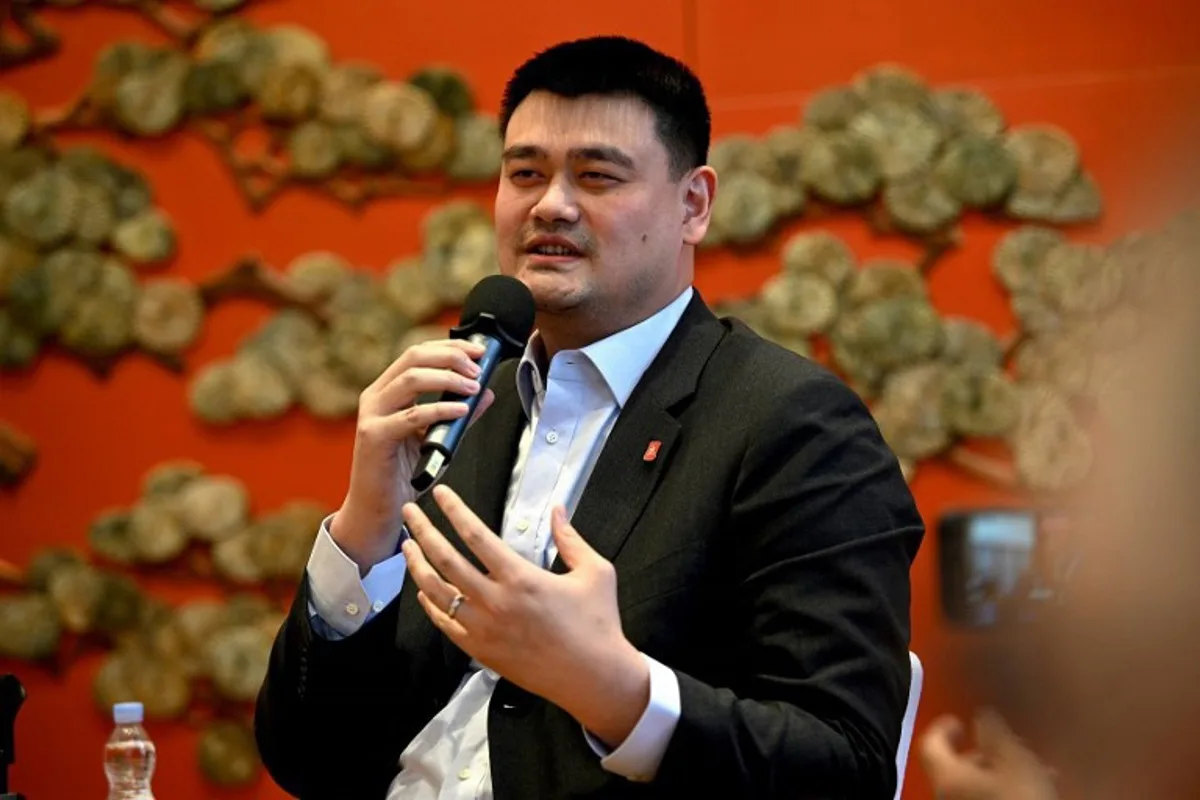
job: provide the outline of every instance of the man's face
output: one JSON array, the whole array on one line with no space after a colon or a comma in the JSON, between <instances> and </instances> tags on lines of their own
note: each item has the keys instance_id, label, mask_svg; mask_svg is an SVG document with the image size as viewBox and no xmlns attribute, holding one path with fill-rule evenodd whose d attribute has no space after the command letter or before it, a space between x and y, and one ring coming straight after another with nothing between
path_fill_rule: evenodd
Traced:
<instances>
[{"instance_id":1,"label":"man's face","mask_svg":"<svg viewBox=\"0 0 1200 800\"><path fill-rule=\"evenodd\" d=\"M690 264L681 258L684 243L698 243L707 225L708 199L703 199L701 213L695 214L695 176L672 180L667 151L656 133L654 113L638 99L599 96L565 99L542 91L530 94L514 111L506 132L504 161L495 205L495 219L500 272L521 279L531 289L540 313L590 321L609 320L620 327L640 320L675 297L690 281Z\"/></svg>"}]
</instances>

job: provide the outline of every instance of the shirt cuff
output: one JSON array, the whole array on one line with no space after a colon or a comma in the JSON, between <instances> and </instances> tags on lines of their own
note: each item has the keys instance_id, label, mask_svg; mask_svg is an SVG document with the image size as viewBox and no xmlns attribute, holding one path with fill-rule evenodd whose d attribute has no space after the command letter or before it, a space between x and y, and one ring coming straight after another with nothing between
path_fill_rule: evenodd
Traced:
<instances>
[{"instance_id":1,"label":"shirt cuff","mask_svg":"<svg viewBox=\"0 0 1200 800\"><path fill-rule=\"evenodd\" d=\"M648 782L654 779L682 712L678 679L674 671L642 653L650 671L650 699L635 727L619 747L612 751L585 729L584 734L590 747L601 759L601 765L604 769L636 782Z\"/></svg>"},{"instance_id":2,"label":"shirt cuff","mask_svg":"<svg viewBox=\"0 0 1200 800\"><path fill-rule=\"evenodd\" d=\"M365 577L360 577L360 567L340 549L329 533L330 515L322 523L307 565L310 601L309 606L310 616L319 617L326 627L343 636L350 636L398 595L402 588L407 564L401 552L373 566ZM324 635L325 631L318 627L318 633Z\"/></svg>"}]
</instances>

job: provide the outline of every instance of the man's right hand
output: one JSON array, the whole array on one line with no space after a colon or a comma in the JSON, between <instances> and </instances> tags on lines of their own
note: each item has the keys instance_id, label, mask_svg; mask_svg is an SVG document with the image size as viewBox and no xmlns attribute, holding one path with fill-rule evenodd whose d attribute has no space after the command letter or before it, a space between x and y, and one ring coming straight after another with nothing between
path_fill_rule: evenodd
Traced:
<instances>
[{"instance_id":1,"label":"man's right hand","mask_svg":"<svg viewBox=\"0 0 1200 800\"><path fill-rule=\"evenodd\" d=\"M484 354L483 346L463 340L436 340L415 345L402 353L360 396L356 432L349 486L345 499L331 522L330 534L339 547L358 564L364 576L372 566L396 554L402 523L401 511L405 503L415 500L417 494L409 482L420 455L419 449L426 430L435 423L455 419L467 413L468 405L460 402L435 402L417 405L415 401L420 394L449 392L472 396L481 390L478 380L481 371L475 361ZM487 390L476 408L476 419L489 406L494 396Z\"/></svg>"}]
</instances>

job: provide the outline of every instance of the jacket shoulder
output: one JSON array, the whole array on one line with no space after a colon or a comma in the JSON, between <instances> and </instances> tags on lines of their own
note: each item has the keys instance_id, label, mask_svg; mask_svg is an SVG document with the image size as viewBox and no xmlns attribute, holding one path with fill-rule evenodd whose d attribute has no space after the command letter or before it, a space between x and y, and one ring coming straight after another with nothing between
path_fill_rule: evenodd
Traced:
<instances>
[{"instance_id":1,"label":"jacket shoulder","mask_svg":"<svg viewBox=\"0 0 1200 800\"><path fill-rule=\"evenodd\" d=\"M844 402L849 398L862 403L857 393L834 371L812 359L799 354L765 338L737 318L721 318L720 323L728 329L709 364L709 380L741 395L755 395L765 399L794 397L798 394L829 393Z\"/></svg>"}]
</instances>

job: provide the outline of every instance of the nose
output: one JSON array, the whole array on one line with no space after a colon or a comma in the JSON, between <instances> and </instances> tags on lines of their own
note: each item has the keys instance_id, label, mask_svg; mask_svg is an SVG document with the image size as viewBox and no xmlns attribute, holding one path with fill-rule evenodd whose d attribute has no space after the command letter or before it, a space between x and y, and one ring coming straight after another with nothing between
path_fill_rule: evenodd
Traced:
<instances>
[{"instance_id":1,"label":"nose","mask_svg":"<svg viewBox=\"0 0 1200 800\"><path fill-rule=\"evenodd\" d=\"M539 221L546 223L563 223L573 224L579 220L579 210L568 182L561 174L546 184L546 189L531 210L533 217Z\"/></svg>"}]
</instances>

